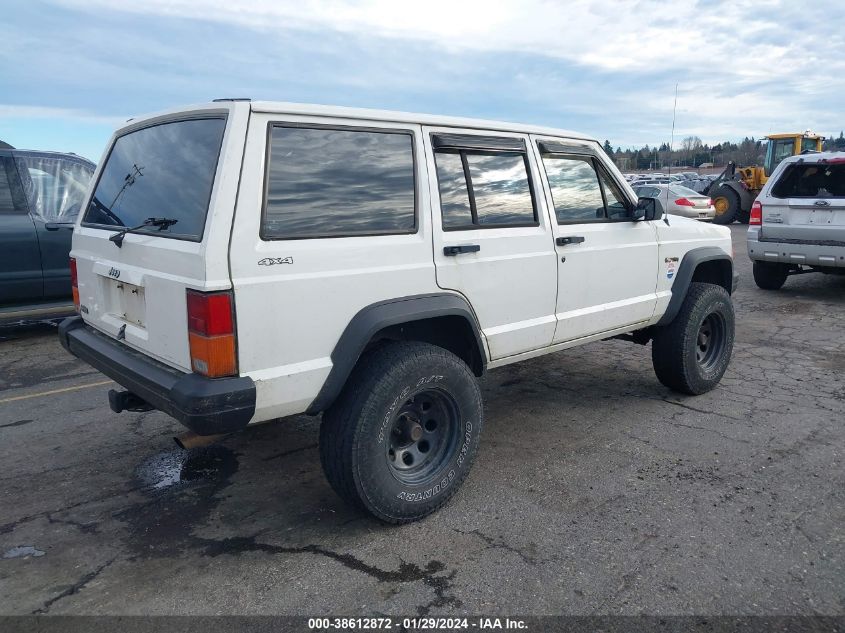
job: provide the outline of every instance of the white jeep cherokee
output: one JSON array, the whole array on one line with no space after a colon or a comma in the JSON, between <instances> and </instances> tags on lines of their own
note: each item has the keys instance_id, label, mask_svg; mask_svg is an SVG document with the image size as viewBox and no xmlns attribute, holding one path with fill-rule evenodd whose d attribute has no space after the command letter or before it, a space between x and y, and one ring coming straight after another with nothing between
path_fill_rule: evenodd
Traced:
<instances>
[{"instance_id":1,"label":"white jeep cherokee","mask_svg":"<svg viewBox=\"0 0 845 633\"><path fill-rule=\"evenodd\" d=\"M672 389L695 395L713 388L727 369L734 338L732 247L728 229L681 218L661 220L653 199L638 199L595 139L557 129L424 115L280 103L223 100L134 120L116 132L98 168L73 237L72 267L78 315L60 326L62 345L127 389L109 392L113 411L160 409L200 435L222 434L292 414L323 414L319 448L326 477L340 496L385 521L400 523L421 518L444 504L465 479L476 452L484 419L477 378L488 369L596 340L621 336L642 344L653 341L653 364L660 382Z\"/></svg>"}]
</instances>

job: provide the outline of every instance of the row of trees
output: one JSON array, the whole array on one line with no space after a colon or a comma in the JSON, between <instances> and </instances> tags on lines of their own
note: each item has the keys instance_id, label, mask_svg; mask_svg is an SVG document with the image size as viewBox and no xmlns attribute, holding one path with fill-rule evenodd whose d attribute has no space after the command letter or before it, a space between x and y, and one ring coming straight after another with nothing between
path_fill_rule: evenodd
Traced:
<instances>
[{"instance_id":1,"label":"row of trees","mask_svg":"<svg viewBox=\"0 0 845 633\"><path fill-rule=\"evenodd\" d=\"M671 150L668 143L664 143L657 147L628 148L624 150L619 146L614 150L608 139L604 143L604 150L622 170L640 170L682 167L694 168L710 164L715 167L722 167L732 160L738 165L751 165L763 163L765 151L765 140L746 137L738 143L728 141L712 145L705 144L698 136L688 136L682 140L678 147ZM845 135L841 130L838 137L832 135L825 140L823 147L825 151L845 151Z\"/></svg>"}]
</instances>

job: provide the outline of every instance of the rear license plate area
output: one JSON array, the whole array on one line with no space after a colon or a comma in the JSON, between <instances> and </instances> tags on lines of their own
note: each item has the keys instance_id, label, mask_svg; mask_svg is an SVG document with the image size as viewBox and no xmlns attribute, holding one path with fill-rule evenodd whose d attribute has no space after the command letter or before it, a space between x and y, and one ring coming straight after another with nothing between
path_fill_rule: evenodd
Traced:
<instances>
[{"instance_id":1,"label":"rear license plate area","mask_svg":"<svg viewBox=\"0 0 845 633\"><path fill-rule=\"evenodd\" d=\"M114 279L109 279L110 290L109 294L110 300L109 313L116 317L134 325L145 327L145 295L143 287Z\"/></svg>"},{"instance_id":2,"label":"rear license plate area","mask_svg":"<svg viewBox=\"0 0 845 633\"><path fill-rule=\"evenodd\" d=\"M812 209L808 216L808 224L819 225L824 225L831 224L833 217L833 210L818 210Z\"/></svg>"}]
</instances>

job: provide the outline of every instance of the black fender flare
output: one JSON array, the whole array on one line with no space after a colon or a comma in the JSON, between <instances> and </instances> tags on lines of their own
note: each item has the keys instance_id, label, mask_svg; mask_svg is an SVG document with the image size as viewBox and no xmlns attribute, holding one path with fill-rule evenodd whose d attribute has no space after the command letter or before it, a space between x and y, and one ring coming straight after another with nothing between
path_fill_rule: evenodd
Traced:
<instances>
[{"instance_id":1,"label":"black fender flare","mask_svg":"<svg viewBox=\"0 0 845 633\"><path fill-rule=\"evenodd\" d=\"M445 316L457 316L466 319L472 330L483 367L487 366L487 356L477 318L469 303L461 295L446 293L410 296L372 304L361 309L350 321L338 340L331 354L332 368L320 391L306 411L310 415L314 415L328 408L337 398L364 350L375 334L386 328L416 321Z\"/></svg>"},{"instance_id":2,"label":"black fender flare","mask_svg":"<svg viewBox=\"0 0 845 633\"><path fill-rule=\"evenodd\" d=\"M716 260L726 260L731 268L731 275L728 282L730 286L729 292L732 292L735 285L735 277L732 258L720 248L713 246L695 248L687 252L683 257L671 288L672 294L666 310L660 319L655 325L662 326L671 323L679 311L691 283L695 270L701 263Z\"/></svg>"}]
</instances>

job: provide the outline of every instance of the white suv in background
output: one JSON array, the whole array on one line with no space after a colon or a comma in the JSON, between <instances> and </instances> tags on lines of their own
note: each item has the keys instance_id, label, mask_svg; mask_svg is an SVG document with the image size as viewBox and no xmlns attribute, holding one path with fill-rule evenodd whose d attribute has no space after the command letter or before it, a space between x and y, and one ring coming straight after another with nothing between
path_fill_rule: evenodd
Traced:
<instances>
[{"instance_id":1,"label":"white suv in background","mask_svg":"<svg viewBox=\"0 0 845 633\"><path fill-rule=\"evenodd\" d=\"M816 272L845 275L845 154L826 152L795 156L782 161L762 189L751 209L747 238L748 252L753 262L753 273L756 284L763 289L780 289L789 275Z\"/></svg>"},{"instance_id":2,"label":"white suv in background","mask_svg":"<svg viewBox=\"0 0 845 633\"><path fill-rule=\"evenodd\" d=\"M224 100L134 120L116 132L98 169L73 236L73 272L79 315L60 326L62 345L127 389L109 393L113 411L160 409L200 435L222 434L297 413L322 414L319 451L328 480L341 497L383 520L398 523L419 519L444 504L465 479L476 452L483 423L483 408L477 377L490 369L600 339L620 336L641 344L653 341L653 363L659 381L673 389L694 395L716 387L729 362L734 334L732 246L729 231L682 218L662 219L653 199L638 199L595 139L569 132L524 125L381 111L278 103Z\"/></svg>"}]
</instances>

